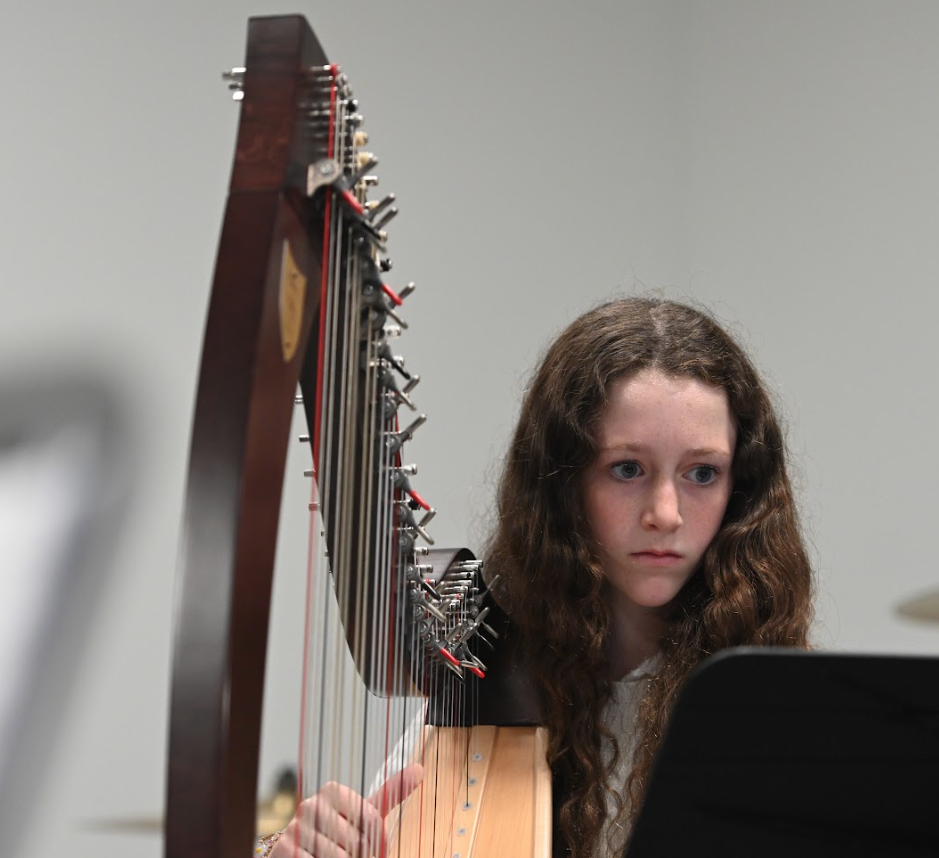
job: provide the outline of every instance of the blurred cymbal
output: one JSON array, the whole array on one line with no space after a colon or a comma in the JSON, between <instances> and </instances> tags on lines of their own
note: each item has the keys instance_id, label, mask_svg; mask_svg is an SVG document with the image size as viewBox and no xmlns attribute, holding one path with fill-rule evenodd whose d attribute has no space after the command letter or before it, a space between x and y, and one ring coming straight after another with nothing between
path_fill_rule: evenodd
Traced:
<instances>
[{"instance_id":1,"label":"blurred cymbal","mask_svg":"<svg viewBox=\"0 0 939 858\"><path fill-rule=\"evenodd\" d=\"M290 821L296 809L296 799L294 793L279 793L271 800L260 804L258 808L257 833L261 836L284 829ZM151 817L128 817L88 820L84 826L88 829L119 833L158 834L163 830L164 820L156 815Z\"/></svg>"},{"instance_id":2,"label":"blurred cymbal","mask_svg":"<svg viewBox=\"0 0 939 858\"><path fill-rule=\"evenodd\" d=\"M939 591L934 591L903 602L897 608L898 613L906 617L921 620L939 622Z\"/></svg>"},{"instance_id":3,"label":"blurred cymbal","mask_svg":"<svg viewBox=\"0 0 939 858\"><path fill-rule=\"evenodd\" d=\"M88 820L83 825L84 829L91 830L120 833L155 834L159 834L163 828L163 820L158 817L145 817L129 818L111 818Z\"/></svg>"}]
</instances>

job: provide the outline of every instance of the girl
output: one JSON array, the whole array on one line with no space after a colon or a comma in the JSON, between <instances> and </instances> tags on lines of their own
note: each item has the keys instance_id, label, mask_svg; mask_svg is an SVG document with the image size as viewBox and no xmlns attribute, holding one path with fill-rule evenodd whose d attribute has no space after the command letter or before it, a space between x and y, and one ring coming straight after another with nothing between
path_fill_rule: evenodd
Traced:
<instances>
[{"instance_id":1,"label":"girl","mask_svg":"<svg viewBox=\"0 0 939 858\"><path fill-rule=\"evenodd\" d=\"M486 566L503 577L499 597L523 634L528 660L543 692L559 808L555 838L576 858L621 851L629 825L639 808L653 758L678 689L689 672L706 656L727 647L749 644L806 647L811 614L812 577L786 472L783 438L768 395L745 353L713 319L694 309L667 301L628 298L601 306L570 324L548 351L526 395L500 487L498 523Z\"/></svg>"},{"instance_id":2,"label":"girl","mask_svg":"<svg viewBox=\"0 0 939 858\"><path fill-rule=\"evenodd\" d=\"M702 659L723 648L747 644L806 647L811 614L812 577L786 471L783 438L767 392L743 351L715 321L696 309L665 300L630 298L607 303L573 321L548 350L526 394L499 488L499 516L487 555L487 572L501 576L496 595L522 633L527 660L542 693L556 797L555 852L581 858L621 854L646 786L652 761L681 682ZM314 855L326 855L338 845L352 847L363 835L374 843L381 807L404 796L420 779L419 767L409 767L367 803L342 786L330 785L306 803L305 819L317 818L314 832L295 819L275 849L275 858L289 858L297 841Z\"/></svg>"}]
</instances>

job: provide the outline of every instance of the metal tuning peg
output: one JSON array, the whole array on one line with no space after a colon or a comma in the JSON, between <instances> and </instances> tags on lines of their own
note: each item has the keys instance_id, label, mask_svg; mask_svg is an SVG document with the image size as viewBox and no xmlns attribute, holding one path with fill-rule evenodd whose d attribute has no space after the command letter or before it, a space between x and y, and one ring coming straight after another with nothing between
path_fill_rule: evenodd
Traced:
<instances>
[{"instance_id":1,"label":"metal tuning peg","mask_svg":"<svg viewBox=\"0 0 939 858\"><path fill-rule=\"evenodd\" d=\"M350 187L354 187L359 181L364 179L366 175L378 164L378 160L370 153L363 153L360 153L361 160L358 169L347 178L348 183ZM366 208L363 205L363 210Z\"/></svg>"},{"instance_id":2,"label":"metal tuning peg","mask_svg":"<svg viewBox=\"0 0 939 858\"><path fill-rule=\"evenodd\" d=\"M232 93L232 99L236 101L243 100L244 96L243 88L244 86L244 76L246 72L246 68L242 67L236 67L222 73L222 77L228 84L228 88Z\"/></svg>"},{"instance_id":3,"label":"metal tuning peg","mask_svg":"<svg viewBox=\"0 0 939 858\"><path fill-rule=\"evenodd\" d=\"M393 205L385 211L380 217L373 221L374 229L381 230L399 213L399 209Z\"/></svg>"},{"instance_id":4,"label":"metal tuning peg","mask_svg":"<svg viewBox=\"0 0 939 858\"><path fill-rule=\"evenodd\" d=\"M426 414L420 414L408 427L398 432L390 432L386 437L386 445L389 453L395 454L400 450L404 443L410 440L413 436L415 431L426 422L427 418Z\"/></svg>"},{"instance_id":5,"label":"metal tuning peg","mask_svg":"<svg viewBox=\"0 0 939 858\"><path fill-rule=\"evenodd\" d=\"M372 220L393 203L396 198L394 193L389 193L379 201L370 202L366 204L366 208L367 216Z\"/></svg>"}]
</instances>

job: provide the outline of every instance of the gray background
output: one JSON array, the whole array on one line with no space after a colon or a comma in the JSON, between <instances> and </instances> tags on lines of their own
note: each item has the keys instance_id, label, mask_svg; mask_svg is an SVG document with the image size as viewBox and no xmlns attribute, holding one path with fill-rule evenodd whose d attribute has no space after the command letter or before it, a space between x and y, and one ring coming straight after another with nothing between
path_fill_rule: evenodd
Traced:
<instances>
[{"instance_id":1,"label":"gray background","mask_svg":"<svg viewBox=\"0 0 939 858\"><path fill-rule=\"evenodd\" d=\"M775 391L785 415L803 516L819 578L818 644L839 649L936 653L939 628L897 619L896 602L939 585L934 548L939 456L935 442L939 204L939 7L929 2L451 2L311 2L298 11L264 1L4 3L0 41L4 81L0 163L0 365L9 379L67 366L103 376L123 396L133 438L135 494L116 538L110 582L87 618L87 640L48 736L55 758L21 824L40 855L157 856L159 836L102 833L88 820L158 814L162 804L172 594L188 437L202 329L238 116L218 73L242 61L247 16L294 10L306 14L332 59L344 65L361 100L384 189L397 192L403 210L390 230L395 282L418 281L406 312L413 329L401 347L423 379L415 398L431 417L411 449L422 470L416 487L441 510L433 529L439 542L478 545L488 520L491 485L529 370L548 339L575 314L614 294L652 289L709 305L747 344ZM265 773L293 754L297 668L291 656L307 487L296 477L287 488L287 507L299 514L279 571L272 691L279 702L267 718Z\"/></svg>"}]
</instances>

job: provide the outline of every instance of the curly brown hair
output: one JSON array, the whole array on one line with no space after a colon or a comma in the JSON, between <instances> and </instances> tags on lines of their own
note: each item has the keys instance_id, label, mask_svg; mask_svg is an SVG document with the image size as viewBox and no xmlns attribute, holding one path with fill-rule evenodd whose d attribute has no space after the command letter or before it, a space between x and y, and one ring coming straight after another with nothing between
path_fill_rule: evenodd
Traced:
<instances>
[{"instance_id":1,"label":"curly brown hair","mask_svg":"<svg viewBox=\"0 0 939 858\"><path fill-rule=\"evenodd\" d=\"M613 383L645 368L696 379L725 390L738 433L733 460L733 491L720 528L696 572L669 607L667 629L661 641L661 663L639 706L636 750L625 796L616 796L620 816L630 821L640 807L650 768L677 691L690 671L708 655L726 647L748 644L806 647L812 612L812 573L801 535L785 462L784 439L768 394L744 352L713 318L701 311L669 300L629 298L606 303L575 320L549 348L525 395L517 428L506 458L498 496L498 521L488 548L488 569L501 576L497 596L522 633L528 661L542 691L551 762L558 794L556 845L576 858L585 858L595 851L606 818L605 801L612 764L603 766L601 738L613 739L601 716L613 690L605 648L611 620L603 592L604 577L583 511L579 477L597 454L594 430Z\"/></svg>"}]
</instances>

